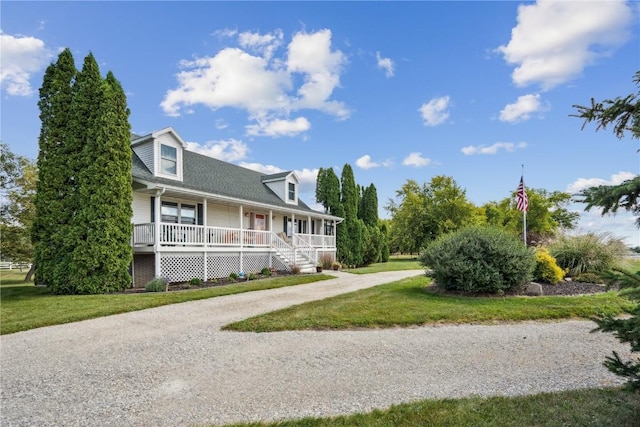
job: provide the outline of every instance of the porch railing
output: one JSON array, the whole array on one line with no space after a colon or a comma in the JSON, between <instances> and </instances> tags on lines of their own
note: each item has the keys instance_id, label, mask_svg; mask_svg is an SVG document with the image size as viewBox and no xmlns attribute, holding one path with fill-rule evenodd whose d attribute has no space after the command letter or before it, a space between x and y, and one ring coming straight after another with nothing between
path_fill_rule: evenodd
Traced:
<instances>
[{"instance_id":1,"label":"porch railing","mask_svg":"<svg viewBox=\"0 0 640 427\"><path fill-rule=\"evenodd\" d=\"M272 247L272 242L276 237L270 231L242 229L223 227L207 227L196 225L160 223L160 237L159 244L164 245L186 246L195 247L199 246L218 247L226 246L239 247ZM305 251L306 246L310 248L307 255L310 256L315 247L335 247L335 236L310 235L302 234L293 234L293 245ZM155 223L150 223L134 224L133 241L133 246L148 246L155 244Z\"/></svg>"}]
</instances>

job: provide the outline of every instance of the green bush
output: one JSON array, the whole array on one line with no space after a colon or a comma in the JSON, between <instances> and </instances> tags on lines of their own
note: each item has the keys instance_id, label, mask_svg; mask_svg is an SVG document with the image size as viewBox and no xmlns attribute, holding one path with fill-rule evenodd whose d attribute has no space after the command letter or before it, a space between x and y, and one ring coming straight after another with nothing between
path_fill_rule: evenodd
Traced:
<instances>
[{"instance_id":1,"label":"green bush","mask_svg":"<svg viewBox=\"0 0 640 427\"><path fill-rule=\"evenodd\" d=\"M546 248L537 248L535 253L536 259L536 265L534 271L534 280L555 285L559 283L564 278L564 272L557 264L555 259Z\"/></svg>"},{"instance_id":2,"label":"green bush","mask_svg":"<svg viewBox=\"0 0 640 427\"><path fill-rule=\"evenodd\" d=\"M428 245L419 258L420 263L432 270L430 274L434 279L438 286L448 290L457 290L475 293L495 293L512 289L525 284L530 280L535 266L535 259L533 253L521 242L504 230L494 227L471 226L450 234L443 235Z\"/></svg>"},{"instance_id":3,"label":"green bush","mask_svg":"<svg viewBox=\"0 0 640 427\"><path fill-rule=\"evenodd\" d=\"M194 277L189 282L189 284L194 286L198 286L202 284L202 280L200 278Z\"/></svg>"},{"instance_id":4,"label":"green bush","mask_svg":"<svg viewBox=\"0 0 640 427\"><path fill-rule=\"evenodd\" d=\"M237 273L233 272L231 274L230 272L229 279L233 281L238 280L239 276Z\"/></svg>"},{"instance_id":5,"label":"green bush","mask_svg":"<svg viewBox=\"0 0 640 427\"><path fill-rule=\"evenodd\" d=\"M555 258L558 265L567 272L572 277L585 272L602 272L610 269L616 265L626 252L626 247L621 239L615 238L609 233L586 233L588 234L574 236L562 235L556 241L549 245L549 252Z\"/></svg>"},{"instance_id":6,"label":"green bush","mask_svg":"<svg viewBox=\"0 0 640 427\"><path fill-rule=\"evenodd\" d=\"M261 270L261 274L265 276L270 276L271 274L271 272L269 268L266 267Z\"/></svg>"},{"instance_id":7,"label":"green bush","mask_svg":"<svg viewBox=\"0 0 640 427\"><path fill-rule=\"evenodd\" d=\"M148 292L164 292L167 290L168 282L165 278L154 278L154 279L148 282L145 286L145 291Z\"/></svg>"},{"instance_id":8,"label":"green bush","mask_svg":"<svg viewBox=\"0 0 640 427\"><path fill-rule=\"evenodd\" d=\"M597 273L591 272L585 272L573 277L573 280L577 282L588 283L601 284L605 282L605 281L601 275Z\"/></svg>"}]
</instances>

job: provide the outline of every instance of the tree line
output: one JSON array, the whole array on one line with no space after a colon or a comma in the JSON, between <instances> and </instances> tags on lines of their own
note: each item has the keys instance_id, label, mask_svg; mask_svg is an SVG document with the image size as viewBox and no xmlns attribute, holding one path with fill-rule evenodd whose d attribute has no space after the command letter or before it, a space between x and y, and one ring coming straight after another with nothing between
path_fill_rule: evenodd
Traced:
<instances>
[{"instance_id":1,"label":"tree line","mask_svg":"<svg viewBox=\"0 0 640 427\"><path fill-rule=\"evenodd\" d=\"M414 180L409 180L397 191L395 199L390 199L385 208L391 215L389 222L389 242L391 253L418 253L429 243L441 236L469 225L489 225L504 228L516 235L522 236L523 228L523 213L517 209L515 191L509 196L497 202L493 201L477 206L468 200L464 189L460 187L453 177L439 175L434 177L427 183L419 184ZM580 213L568 211L567 206L572 201L572 194L558 191L549 192L543 189L526 189L529 201L527 220L527 241L536 244L542 243L552 237L559 231L576 228Z\"/></svg>"}]
</instances>

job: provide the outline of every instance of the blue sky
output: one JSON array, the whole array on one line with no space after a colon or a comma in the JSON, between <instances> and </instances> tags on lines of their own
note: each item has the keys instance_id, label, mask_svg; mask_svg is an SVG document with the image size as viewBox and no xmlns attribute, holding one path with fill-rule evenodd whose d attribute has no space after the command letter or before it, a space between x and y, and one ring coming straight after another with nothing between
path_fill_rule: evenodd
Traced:
<instances>
[{"instance_id":1,"label":"blue sky","mask_svg":"<svg viewBox=\"0 0 640 427\"><path fill-rule=\"evenodd\" d=\"M527 187L574 193L590 185L618 183L640 173L638 141L616 139L609 130L596 133L594 124L582 129L571 105L637 92L631 77L640 67L640 3L623 1L443 2L1 2L1 139L16 153L36 159L39 127L37 94L45 68L65 46L71 49L79 67L90 50L96 56L104 76L111 69L127 92L132 130L142 135L171 125L189 144L189 149L268 173L294 169L303 182L304 198L312 206L317 168L333 167L339 177L344 163L352 164L358 184L374 184L378 191L381 217L389 217L383 207L409 178L423 184L436 175L452 176L476 205L504 199L517 188L523 163ZM582 213L579 231L613 232L631 245L640 245L640 234L627 213L603 218L596 212Z\"/></svg>"}]
</instances>

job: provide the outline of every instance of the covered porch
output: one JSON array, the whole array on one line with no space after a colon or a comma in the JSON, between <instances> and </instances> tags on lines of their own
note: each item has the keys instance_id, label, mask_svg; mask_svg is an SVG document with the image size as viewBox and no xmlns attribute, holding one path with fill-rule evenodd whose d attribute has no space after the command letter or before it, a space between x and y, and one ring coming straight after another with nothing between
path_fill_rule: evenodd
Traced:
<instances>
[{"instance_id":1,"label":"covered porch","mask_svg":"<svg viewBox=\"0 0 640 427\"><path fill-rule=\"evenodd\" d=\"M226 277L232 272L238 273L260 272L264 267L279 270L289 270L295 267L304 272L314 271L324 253L335 258L336 246L335 230L340 218L309 210L302 210L285 206L279 207L209 195L199 195L182 191L173 191L163 188L140 188L134 195L134 207L132 243L134 251L133 275L136 286L155 277L164 277L172 281L185 281L197 277L204 280Z\"/></svg>"}]
</instances>

